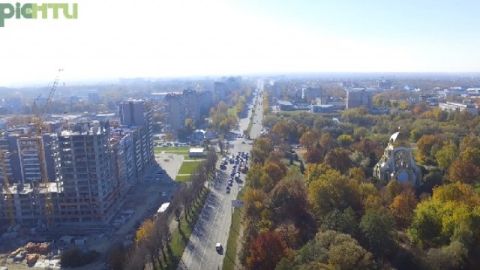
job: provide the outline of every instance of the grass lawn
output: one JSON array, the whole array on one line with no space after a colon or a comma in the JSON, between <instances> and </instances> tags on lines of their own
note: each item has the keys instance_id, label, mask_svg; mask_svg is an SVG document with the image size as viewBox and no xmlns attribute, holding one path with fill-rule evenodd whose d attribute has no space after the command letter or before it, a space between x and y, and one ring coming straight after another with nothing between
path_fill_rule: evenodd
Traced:
<instances>
[{"instance_id":1,"label":"grass lawn","mask_svg":"<svg viewBox=\"0 0 480 270\"><path fill-rule=\"evenodd\" d=\"M191 174L195 171L202 161L184 161L181 166L179 170L178 174Z\"/></svg>"},{"instance_id":2,"label":"grass lawn","mask_svg":"<svg viewBox=\"0 0 480 270\"><path fill-rule=\"evenodd\" d=\"M204 189L200 197L193 206L191 214L188 219L184 214L180 219L180 225L172 232L170 244L167 253L168 254L166 262L164 260L162 269L177 269L178 264L183 254L185 248L189 240L190 236L198 218L200 212L208 195L208 190Z\"/></svg>"},{"instance_id":3,"label":"grass lawn","mask_svg":"<svg viewBox=\"0 0 480 270\"><path fill-rule=\"evenodd\" d=\"M238 239L241 226L241 208L235 208L232 217L232 222L230 228L229 236L227 242L226 251L225 256L223 262L223 270L235 270L235 262L238 250L237 243L238 245ZM237 198L241 198L241 192Z\"/></svg>"},{"instance_id":4,"label":"grass lawn","mask_svg":"<svg viewBox=\"0 0 480 270\"><path fill-rule=\"evenodd\" d=\"M185 160L186 159L188 160L192 160L205 159L202 157L189 157L189 148L191 147L155 147L154 149L154 153L157 154L164 152L168 154L172 154L183 155Z\"/></svg>"},{"instance_id":5,"label":"grass lawn","mask_svg":"<svg viewBox=\"0 0 480 270\"><path fill-rule=\"evenodd\" d=\"M187 154L188 156L189 149L190 148L185 146L183 147L155 147L154 149L155 153L161 153L161 152L179 154Z\"/></svg>"},{"instance_id":6,"label":"grass lawn","mask_svg":"<svg viewBox=\"0 0 480 270\"><path fill-rule=\"evenodd\" d=\"M191 175L177 175L175 179L175 181L180 182L186 182L190 181Z\"/></svg>"}]
</instances>

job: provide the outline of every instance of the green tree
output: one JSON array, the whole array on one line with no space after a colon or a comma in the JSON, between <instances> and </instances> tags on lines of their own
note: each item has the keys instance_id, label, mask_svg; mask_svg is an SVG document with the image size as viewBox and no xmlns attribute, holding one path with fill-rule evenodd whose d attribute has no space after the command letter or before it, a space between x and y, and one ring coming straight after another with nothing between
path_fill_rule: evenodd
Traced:
<instances>
[{"instance_id":1,"label":"green tree","mask_svg":"<svg viewBox=\"0 0 480 270\"><path fill-rule=\"evenodd\" d=\"M395 245L393 238L393 230L394 220L390 213L385 209L379 208L381 209L368 209L365 214L361 217L360 227L362 234L366 241L368 245L370 250L375 254L381 257L385 255L390 253L393 249Z\"/></svg>"},{"instance_id":2,"label":"green tree","mask_svg":"<svg viewBox=\"0 0 480 270\"><path fill-rule=\"evenodd\" d=\"M309 242L292 256L284 258L279 264L277 269L282 270L327 269L357 270L366 269L372 269L374 265L372 254L359 245L357 241L347 234L341 233L331 230L317 233L314 239Z\"/></svg>"},{"instance_id":3,"label":"green tree","mask_svg":"<svg viewBox=\"0 0 480 270\"><path fill-rule=\"evenodd\" d=\"M342 146L342 147L346 147L350 145L353 141L353 139L350 135L346 134L341 134L337 139L338 144Z\"/></svg>"},{"instance_id":4,"label":"green tree","mask_svg":"<svg viewBox=\"0 0 480 270\"><path fill-rule=\"evenodd\" d=\"M347 208L350 207L356 211L361 209L362 204L357 184L353 181L346 179L346 177L339 175L333 171L334 178L329 175L321 175L310 183L308 187L308 198L313 207L313 211L317 219L320 220L327 214L332 211L337 209L342 211Z\"/></svg>"},{"instance_id":5,"label":"green tree","mask_svg":"<svg viewBox=\"0 0 480 270\"><path fill-rule=\"evenodd\" d=\"M478 225L480 221L480 197L476 191L469 185L458 182L434 188L432 198L423 201L418 204L415 210L413 220L408 232L414 242L422 246L439 247L437 246L447 245L452 241L456 240L462 242L467 248L479 241L480 229Z\"/></svg>"},{"instance_id":6,"label":"green tree","mask_svg":"<svg viewBox=\"0 0 480 270\"><path fill-rule=\"evenodd\" d=\"M436 152L435 157L436 161L438 165L438 166L444 170L446 170L450 165L456 158L458 155L458 150L454 143L449 142L442 146L442 148Z\"/></svg>"}]
</instances>

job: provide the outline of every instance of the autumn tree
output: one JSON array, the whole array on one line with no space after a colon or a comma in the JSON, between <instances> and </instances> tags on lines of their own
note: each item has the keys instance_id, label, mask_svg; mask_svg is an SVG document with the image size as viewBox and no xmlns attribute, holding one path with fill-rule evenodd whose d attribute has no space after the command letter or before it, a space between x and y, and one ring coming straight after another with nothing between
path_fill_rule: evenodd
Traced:
<instances>
[{"instance_id":1,"label":"autumn tree","mask_svg":"<svg viewBox=\"0 0 480 270\"><path fill-rule=\"evenodd\" d=\"M443 142L442 138L439 137L434 135L424 135L417 141L416 146L417 146L416 157L419 162L425 164L433 164L435 160L434 158L436 153L442 146Z\"/></svg>"},{"instance_id":2,"label":"autumn tree","mask_svg":"<svg viewBox=\"0 0 480 270\"><path fill-rule=\"evenodd\" d=\"M309 242L292 256L284 258L278 265L277 270L326 269L338 269L353 270L370 269L374 268L373 255L366 250L353 238L349 235L330 230L317 233L314 239Z\"/></svg>"},{"instance_id":3,"label":"autumn tree","mask_svg":"<svg viewBox=\"0 0 480 270\"><path fill-rule=\"evenodd\" d=\"M335 148L326 154L324 162L331 167L343 173L346 173L353 165L353 164L350 158L350 153L348 150L341 148Z\"/></svg>"},{"instance_id":4,"label":"autumn tree","mask_svg":"<svg viewBox=\"0 0 480 270\"><path fill-rule=\"evenodd\" d=\"M314 131L310 130L309 130L304 133L301 136L299 141L302 146L308 149L313 147L319 142L320 136L319 134Z\"/></svg>"},{"instance_id":5,"label":"autumn tree","mask_svg":"<svg viewBox=\"0 0 480 270\"><path fill-rule=\"evenodd\" d=\"M249 249L249 255L246 260L246 265L248 269L257 270L273 270L282 257L286 255L288 251L287 247L285 243L277 232L265 232L259 234L251 243Z\"/></svg>"},{"instance_id":6,"label":"autumn tree","mask_svg":"<svg viewBox=\"0 0 480 270\"><path fill-rule=\"evenodd\" d=\"M480 234L480 227L476 225L480 219L480 209L478 206L480 203L480 197L476 191L470 185L458 182L434 188L432 198L423 201L418 204L415 210L413 220L408 232L414 242L422 246L436 247L449 244L452 241L458 240L468 247L477 242Z\"/></svg>"},{"instance_id":7,"label":"autumn tree","mask_svg":"<svg viewBox=\"0 0 480 270\"><path fill-rule=\"evenodd\" d=\"M256 139L253 146L251 151L252 159L254 162L259 163L264 163L265 161L273 150L273 146L272 142L269 138L265 137L261 137L261 138Z\"/></svg>"},{"instance_id":8,"label":"autumn tree","mask_svg":"<svg viewBox=\"0 0 480 270\"><path fill-rule=\"evenodd\" d=\"M449 166L448 172L449 180L453 181L457 181L471 184L480 182L480 149L470 147L466 147L460 154L458 158Z\"/></svg>"},{"instance_id":9,"label":"autumn tree","mask_svg":"<svg viewBox=\"0 0 480 270\"><path fill-rule=\"evenodd\" d=\"M339 210L343 210L349 207L355 210L360 210L362 205L358 188L355 182L349 180L345 177L335 173L333 173L336 177L332 177L329 175L321 175L310 183L308 187L308 200L312 205L315 216L319 221L326 214L336 209Z\"/></svg>"},{"instance_id":10,"label":"autumn tree","mask_svg":"<svg viewBox=\"0 0 480 270\"><path fill-rule=\"evenodd\" d=\"M436 161L438 165L441 169L446 170L452 163L456 158L458 154L458 150L456 146L456 145L451 142L449 142L445 144L436 152L435 157Z\"/></svg>"},{"instance_id":11,"label":"autumn tree","mask_svg":"<svg viewBox=\"0 0 480 270\"><path fill-rule=\"evenodd\" d=\"M407 189L398 195L394 197L393 201L390 205L389 208L392 214L395 219L397 225L401 228L405 228L410 225L413 215L413 211L416 207L417 201L416 197L412 189Z\"/></svg>"}]
</instances>

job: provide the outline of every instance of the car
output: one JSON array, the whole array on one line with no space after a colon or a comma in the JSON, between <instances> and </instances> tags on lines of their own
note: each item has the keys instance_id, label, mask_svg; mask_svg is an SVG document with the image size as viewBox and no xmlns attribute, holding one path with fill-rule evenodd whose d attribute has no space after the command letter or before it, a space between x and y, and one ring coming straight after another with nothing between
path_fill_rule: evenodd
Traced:
<instances>
[{"instance_id":1,"label":"car","mask_svg":"<svg viewBox=\"0 0 480 270\"><path fill-rule=\"evenodd\" d=\"M226 191L227 194L229 194L231 190L229 187L228 187Z\"/></svg>"},{"instance_id":2,"label":"car","mask_svg":"<svg viewBox=\"0 0 480 270\"><path fill-rule=\"evenodd\" d=\"M224 253L223 252L223 246L219 243L217 242L215 246L216 251L220 254Z\"/></svg>"}]
</instances>

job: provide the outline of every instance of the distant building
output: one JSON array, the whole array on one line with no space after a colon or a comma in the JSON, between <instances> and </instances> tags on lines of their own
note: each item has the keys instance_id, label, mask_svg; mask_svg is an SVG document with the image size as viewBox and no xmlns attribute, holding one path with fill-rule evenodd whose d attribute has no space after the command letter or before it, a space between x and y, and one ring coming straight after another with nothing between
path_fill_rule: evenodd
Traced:
<instances>
[{"instance_id":1,"label":"distant building","mask_svg":"<svg viewBox=\"0 0 480 270\"><path fill-rule=\"evenodd\" d=\"M145 124L145 118L146 120L145 114L148 114L145 102L142 100L129 100L120 103L119 107L119 111L120 121L122 125L129 126L141 126Z\"/></svg>"},{"instance_id":2,"label":"distant building","mask_svg":"<svg viewBox=\"0 0 480 270\"><path fill-rule=\"evenodd\" d=\"M310 87L306 88L302 88L303 92L302 98L308 102L312 101L316 99L320 99L322 103L320 104L326 104L328 98L324 93L323 89L319 87L315 88Z\"/></svg>"},{"instance_id":3,"label":"distant building","mask_svg":"<svg viewBox=\"0 0 480 270\"><path fill-rule=\"evenodd\" d=\"M387 182L391 180L395 180L401 183L408 183L414 186L419 186L421 179L421 170L416 164L413 158L411 149L401 140L399 140L400 133L398 132L392 134L383 155L379 161L374 167L373 174L377 179Z\"/></svg>"},{"instance_id":4,"label":"distant building","mask_svg":"<svg viewBox=\"0 0 480 270\"><path fill-rule=\"evenodd\" d=\"M473 115L477 115L478 113L478 109L472 104L466 104L451 102L448 102L444 103L439 103L439 108L444 111L461 111L459 112L465 111Z\"/></svg>"},{"instance_id":5,"label":"distant building","mask_svg":"<svg viewBox=\"0 0 480 270\"><path fill-rule=\"evenodd\" d=\"M165 98L167 117L167 123L171 131L175 133L184 127L186 118L192 119L196 123L202 122L202 117L208 114L214 98L210 92L198 92L194 90L184 90L181 94L175 93L168 94Z\"/></svg>"},{"instance_id":6,"label":"distant building","mask_svg":"<svg viewBox=\"0 0 480 270\"><path fill-rule=\"evenodd\" d=\"M96 92L90 92L92 93L88 93L88 101L91 103L99 103L101 100L100 95Z\"/></svg>"},{"instance_id":7,"label":"distant building","mask_svg":"<svg viewBox=\"0 0 480 270\"><path fill-rule=\"evenodd\" d=\"M280 110L283 111L290 111L294 110L294 104L293 106L292 102L279 100L278 103L277 101Z\"/></svg>"},{"instance_id":8,"label":"distant building","mask_svg":"<svg viewBox=\"0 0 480 270\"><path fill-rule=\"evenodd\" d=\"M229 92L228 86L227 86L226 82L215 82L214 85L214 98L216 101L223 100L228 96Z\"/></svg>"},{"instance_id":9,"label":"distant building","mask_svg":"<svg viewBox=\"0 0 480 270\"><path fill-rule=\"evenodd\" d=\"M390 90L392 88L393 82L390 80L382 79L377 81L377 86L379 89L386 90Z\"/></svg>"},{"instance_id":10,"label":"distant building","mask_svg":"<svg viewBox=\"0 0 480 270\"><path fill-rule=\"evenodd\" d=\"M346 90L346 109L356 108L359 107L371 108L372 104L372 94L364 88L349 88L347 89Z\"/></svg>"},{"instance_id":11,"label":"distant building","mask_svg":"<svg viewBox=\"0 0 480 270\"><path fill-rule=\"evenodd\" d=\"M206 155L205 150L204 148L190 148L189 151L189 157L204 157Z\"/></svg>"},{"instance_id":12,"label":"distant building","mask_svg":"<svg viewBox=\"0 0 480 270\"><path fill-rule=\"evenodd\" d=\"M331 104L326 104L324 105L311 105L311 112L316 113L325 113L334 112L335 110L335 106Z\"/></svg>"}]
</instances>

